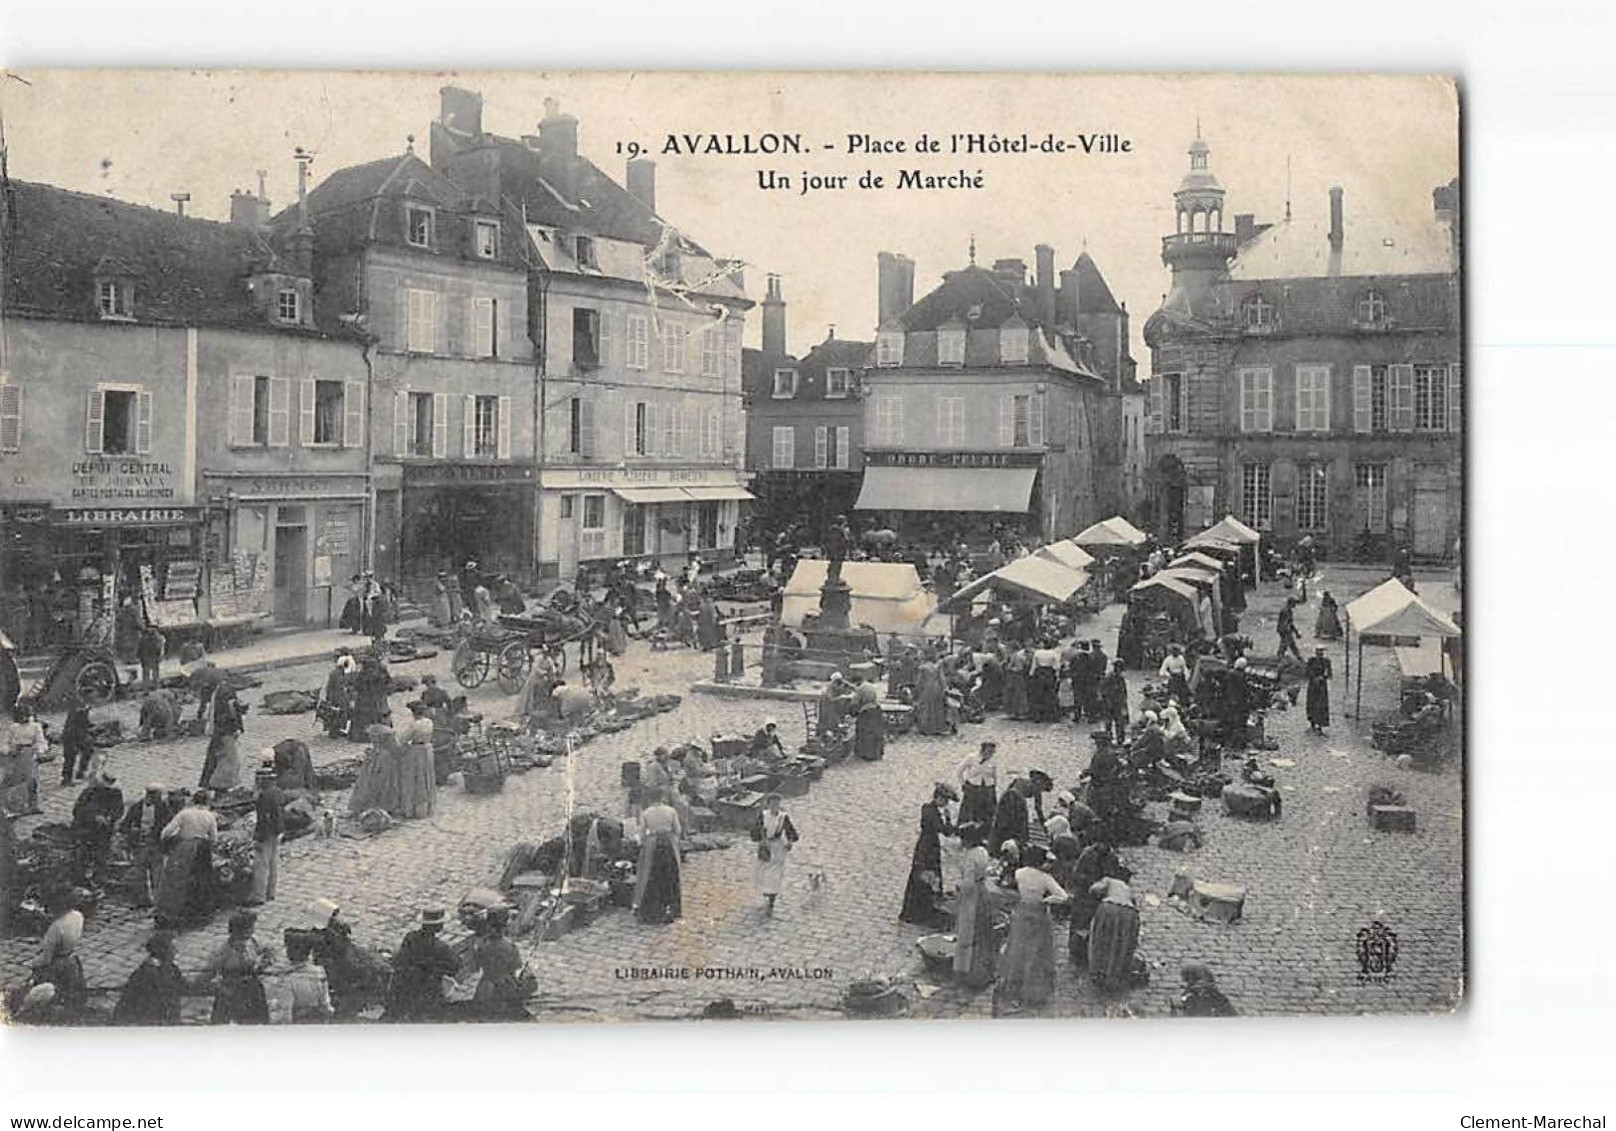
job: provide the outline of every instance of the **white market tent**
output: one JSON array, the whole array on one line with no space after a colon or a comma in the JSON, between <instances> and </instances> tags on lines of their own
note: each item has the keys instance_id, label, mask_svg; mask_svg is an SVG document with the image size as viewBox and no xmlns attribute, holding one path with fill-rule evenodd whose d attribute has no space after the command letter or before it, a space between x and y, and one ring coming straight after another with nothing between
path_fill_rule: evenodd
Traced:
<instances>
[{"instance_id":1,"label":"white market tent","mask_svg":"<svg viewBox=\"0 0 1616 1131\"><path fill-rule=\"evenodd\" d=\"M1092 525L1069 540L1085 549L1091 547L1136 547L1144 544L1149 540L1147 535L1121 516L1114 516Z\"/></svg>"},{"instance_id":2,"label":"white market tent","mask_svg":"<svg viewBox=\"0 0 1616 1131\"><path fill-rule=\"evenodd\" d=\"M1261 581L1261 554L1259 548L1262 537L1260 533L1230 514L1226 514L1222 520L1205 530L1185 540L1184 546L1188 548L1209 542L1226 544L1251 548L1254 566L1253 577Z\"/></svg>"},{"instance_id":3,"label":"white market tent","mask_svg":"<svg viewBox=\"0 0 1616 1131\"><path fill-rule=\"evenodd\" d=\"M954 593L944 604L953 605L968 601L989 587L1007 589L1046 603L1062 603L1074 596L1088 582L1085 571L1070 569L1056 561L1034 555L1013 560L1000 568L974 580Z\"/></svg>"},{"instance_id":4,"label":"white market tent","mask_svg":"<svg viewBox=\"0 0 1616 1131\"><path fill-rule=\"evenodd\" d=\"M1344 609L1346 632L1343 639L1349 678L1351 661L1350 642L1352 631L1357 630L1359 668L1355 712L1360 711L1363 673L1362 651L1367 637L1369 643L1394 644L1400 639L1433 637L1440 638L1460 637L1463 631L1445 614L1430 605L1393 577L1347 604Z\"/></svg>"},{"instance_id":5,"label":"white market tent","mask_svg":"<svg viewBox=\"0 0 1616 1131\"><path fill-rule=\"evenodd\" d=\"M921 627L935 607L935 596L924 587L913 565L898 563L845 561L841 569L841 578L851 589L850 621L854 626L865 625L881 633L915 634L924 631ZM806 614L819 612L821 589L826 579L829 563L822 559L805 559L799 561L784 591L781 610L781 623L791 627L800 627Z\"/></svg>"},{"instance_id":6,"label":"white market tent","mask_svg":"<svg viewBox=\"0 0 1616 1131\"><path fill-rule=\"evenodd\" d=\"M1069 569L1084 570L1096 560L1093 556L1070 540L1062 540L1045 545L1034 552L1033 557L1054 561Z\"/></svg>"}]
</instances>

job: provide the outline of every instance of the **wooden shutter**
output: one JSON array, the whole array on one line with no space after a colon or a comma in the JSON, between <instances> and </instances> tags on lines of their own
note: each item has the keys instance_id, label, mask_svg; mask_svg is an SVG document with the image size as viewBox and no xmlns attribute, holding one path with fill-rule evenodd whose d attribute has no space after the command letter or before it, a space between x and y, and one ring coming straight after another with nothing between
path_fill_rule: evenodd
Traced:
<instances>
[{"instance_id":1,"label":"wooden shutter","mask_svg":"<svg viewBox=\"0 0 1616 1131\"><path fill-rule=\"evenodd\" d=\"M1388 426L1391 431L1410 432L1414 430L1415 416L1414 387L1414 368L1412 364L1397 364L1389 367L1389 397Z\"/></svg>"},{"instance_id":2,"label":"wooden shutter","mask_svg":"<svg viewBox=\"0 0 1616 1131\"><path fill-rule=\"evenodd\" d=\"M500 396L498 400L497 442L496 455L499 460L510 460L512 412L512 398L508 396Z\"/></svg>"},{"instance_id":3,"label":"wooden shutter","mask_svg":"<svg viewBox=\"0 0 1616 1131\"><path fill-rule=\"evenodd\" d=\"M661 455L660 445L664 444L664 437L661 430L662 416L662 407L654 402L647 402L645 410L646 418L646 455L651 456Z\"/></svg>"},{"instance_id":4,"label":"wooden shutter","mask_svg":"<svg viewBox=\"0 0 1616 1131\"><path fill-rule=\"evenodd\" d=\"M1000 447L1012 447L1014 443L1014 395L1006 394L1001 397L1001 406L999 436Z\"/></svg>"},{"instance_id":5,"label":"wooden shutter","mask_svg":"<svg viewBox=\"0 0 1616 1131\"><path fill-rule=\"evenodd\" d=\"M710 458L717 458L721 449L721 414L719 410L710 410L707 415L703 449L703 456Z\"/></svg>"},{"instance_id":6,"label":"wooden shutter","mask_svg":"<svg viewBox=\"0 0 1616 1131\"><path fill-rule=\"evenodd\" d=\"M411 409L411 398L407 389L395 392L394 403L394 450L396 455L403 456L410 454Z\"/></svg>"},{"instance_id":7,"label":"wooden shutter","mask_svg":"<svg viewBox=\"0 0 1616 1131\"><path fill-rule=\"evenodd\" d=\"M625 456L631 456L637 454L636 442L637 402L631 401L624 401L624 442L623 451Z\"/></svg>"},{"instance_id":8,"label":"wooden shutter","mask_svg":"<svg viewBox=\"0 0 1616 1131\"><path fill-rule=\"evenodd\" d=\"M816 426L814 437L814 468L819 469L825 469L828 465L828 446L829 440L827 426Z\"/></svg>"},{"instance_id":9,"label":"wooden shutter","mask_svg":"<svg viewBox=\"0 0 1616 1131\"><path fill-rule=\"evenodd\" d=\"M1462 431L1462 403L1463 399L1462 380L1462 363L1455 362L1450 364L1448 368L1447 390L1448 420L1449 431L1456 433Z\"/></svg>"},{"instance_id":10,"label":"wooden shutter","mask_svg":"<svg viewBox=\"0 0 1616 1131\"><path fill-rule=\"evenodd\" d=\"M22 432L22 406L23 394L21 385L3 382L0 386L0 452L14 453L20 451Z\"/></svg>"},{"instance_id":11,"label":"wooden shutter","mask_svg":"<svg viewBox=\"0 0 1616 1131\"><path fill-rule=\"evenodd\" d=\"M250 375L234 375L231 382L231 401L229 441L232 446L250 445L253 441L255 417L255 377Z\"/></svg>"},{"instance_id":12,"label":"wooden shutter","mask_svg":"<svg viewBox=\"0 0 1616 1131\"><path fill-rule=\"evenodd\" d=\"M836 430L836 469L848 469L850 465L850 455L849 451L850 437L850 426L838 426Z\"/></svg>"},{"instance_id":13,"label":"wooden shutter","mask_svg":"<svg viewBox=\"0 0 1616 1131\"><path fill-rule=\"evenodd\" d=\"M1259 429L1265 432L1272 432L1274 427L1275 383L1275 374L1271 367L1260 373L1259 386L1263 392L1258 417Z\"/></svg>"},{"instance_id":14,"label":"wooden shutter","mask_svg":"<svg viewBox=\"0 0 1616 1131\"><path fill-rule=\"evenodd\" d=\"M1240 431L1245 432L1255 431L1257 390L1256 385L1256 374L1254 370L1244 369L1239 372L1240 386Z\"/></svg>"},{"instance_id":15,"label":"wooden shutter","mask_svg":"<svg viewBox=\"0 0 1616 1131\"><path fill-rule=\"evenodd\" d=\"M89 392L87 396L87 406L85 447L86 453L99 454L104 451L103 442L105 399L105 390L96 389Z\"/></svg>"},{"instance_id":16,"label":"wooden shutter","mask_svg":"<svg viewBox=\"0 0 1616 1131\"><path fill-rule=\"evenodd\" d=\"M316 381L312 377L300 380L300 429L301 443L305 446L312 445L315 440Z\"/></svg>"},{"instance_id":17,"label":"wooden shutter","mask_svg":"<svg viewBox=\"0 0 1616 1131\"><path fill-rule=\"evenodd\" d=\"M614 320L610 311L603 308L597 314L597 353L599 364L603 369L611 364L615 332Z\"/></svg>"},{"instance_id":18,"label":"wooden shutter","mask_svg":"<svg viewBox=\"0 0 1616 1131\"><path fill-rule=\"evenodd\" d=\"M950 439L950 399L946 397L938 397L935 402L936 410L936 439L939 445L948 443Z\"/></svg>"},{"instance_id":19,"label":"wooden shutter","mask_svg":"<svg viewBox=\"0 0 1616 1131\"><path fill-rule=\"evenodd\" d=\"M365 383L361 381L346 381L344 385L344 411L342 441L342 447L357 447L363 445L365 422L364 411Z\"/></svg>"},{"instance_id":20,"label":"wooden shutter","mask_svg":"<svg viewBox=\"0 0 1616 1131\"><path fill-rule=\"evenodd\" d=\"M1315 423L1319 432L1330 433L1332 424L1331 419L1333 375L1333 368L1329 366L1320 366L1316 372L1314 402Z\"/></svg>"},{"instance_id":21,"label":"wooden shutter","mask_svg":"<svg viewBox=\"0 0 1616 1131\"><path fill-rule=\"evenodd\" d=\"M1355 365L1353 369L1353 431L1363 435L1372 431L1372 367L1365 365Z\"/></svg>"},{"instance_id":22,"label":"wooden shutter","mask_svg":"<svg viewBox=\"0 0 1616 1131\"><path fill-rule=\"evenodd\" d=\"M273 447L288 447L290 442L290 421L291 379L284 377L271 377L269 384L269 403L268 444Z\"/></svg>"},{"instance_id":23,"label":"wooden shutter","mask_svg":"<svg viewBox=\"0 0 1616 1131\"><path fill-rule=\"evenodd\" d=\"M1161 434L1164 430L1164 391L1166 378L1164 375L1153 378L1149 384L1148 414L1146 424L1146 432L1152 434Z\"/></svg>"},{"instance_id":24,"label":"wooden shutter","mask_svg":"<svg viewBox=\"0 0 1616 1131\"><path fill-rule=\"evenodd\" d=\"M476 395L466 394L463 398L463 420L462 437L463 441L462 450L463 457L470 458L476 456Z\"/></svg>"},{"instance_id":25,"label":"wooden shutter","mask_svg":"<svg viewBox=\"0 0 1616 1131\"><path fill-rule=\"evenodd\" d=\"M594 403L586 397L579 397L579 422L580 456L586 460L595 458L597 445Z\"/></svg>"},{"instance_id":26,"label":"wooden shutter","mask_svg":"<svg viewBox=\"0 0 1616 1131\"><path fill-rule=\"evenodd\" d=\"M678 454L678 437L679 415L678 406L674 404L659 405L659 418L662 439L660 455L671 456Z\"/></svg>"},{"instance_id":27,"label":"wooden shutter","mask_svg":"<svg viewBox=\"0 0 1616 1131\"><path fill-rule=\"evenodd\" d=\"M497 356L496 304L492 298L473 298L472 303L472 326L473 348L471 352L474 356L483 357Z\"/></svg>"},{"instance_id":28,"label":"wooden shutter","mask_svg":"<svg viewBox=\"0 0 1616 1131\"><path fill-rule=\"evenodd\" d=\"M693 458L698 458L700 430L700 410L694 405L686 405L680 416L680 424L676 439L676 454L682 458L687 455Z\"/></svg>"},{"instance_id":29,"label":"wooden shutter","mask_svg":"<svg viewBox=\"0 0 1616 1131\"><path fill-rule=\"evenodd\" d=\"M448 411L448 393L434 393L432 399L432 454L434 458L447 458Z\"/></svg>"},{"instance_id":30,"label":"wooden shutter","mask_svg":"<svg viewBox=\"0 0 1616 1131\"><path fill-rule=\"evenodd\" d=\"M1035 393L1029 396L1029 442L1031 446L1040 447L1045 443L1044 427L1045 423L1044 404L1044 398L1042 394Z\"/></svg>"},{"instance_id":31,"label":"wooden shutter","mask_svg":"<svg viewBox=\"0 0 1616 1131\"><path fill-rule=\"evenodd\" d=\"M153 412L153 393L141 389L136 395L135 454L149 454L152 446Z\"/></svg>"}]
</instances>

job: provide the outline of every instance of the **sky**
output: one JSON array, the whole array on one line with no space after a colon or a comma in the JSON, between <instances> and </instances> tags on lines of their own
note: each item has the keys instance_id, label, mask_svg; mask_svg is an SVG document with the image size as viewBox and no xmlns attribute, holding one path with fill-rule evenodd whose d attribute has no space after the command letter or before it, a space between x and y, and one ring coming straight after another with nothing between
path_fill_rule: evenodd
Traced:
<instances>
[{"instance_id":1,"label":"sky","mask_svg":"<svg viewBox=\"0 0 1616 1131\"><path fill-rule=\"evenodd\" d=\"M876 255L884 249L915 259L917 299L966 261L973 237L979 264L1014 256L1032 266L1037 243L1053 245L1059 270L1087 250L1133 316L1134 354L1149 372L1139 331L1167 288L1159 238L1173 231L1172 193L1189 162L1185 150L1199 128L1211 149L1211 167L1227 191L1225 229L1243 212L1278 221L1289 196L1297 219L1328 214L1328 187L1343 186L1348 239L1359 219L1410 225L1431 216L1431 190L1459 173L1458 92L1448 79L1424 76L1312 76L574 72L24 71L0 84L11 176L170 209L172 192L188 192L190 214L225 220L231 190L253 187L262 168L276 209L295 199L294 147L314 150L313 181L348 165L403 152L412 135L423 158L442 85L454 84L482 92L484 129L511 137L535 133L546 96L579 119L580 151L621 181L627 144L639 143L657 160L657 212L716 255L744 260L749 295L760 300L768 272L782 275L791 351L802 354L835 324L837 336L872 338L876 320ZM662 154L667 135L769 135L800 136L805 156ZM915 154L917 138L992 134L1065 139L1072 152L985 155ZM983 177L979 189L892 188L905 170ZM910 147L907 153L848 154L848 136L857 134ZM1081 134L1127 139L1129 152L1085 155L1076 145ZM802 172L848 178L846 189L799 192ZM790 189L760 190L760 170L788 176ZM861 191L857 179L868 169L888 187ZM759 319L750 317L746 342L757 345Z\"/></svg>"}]
</instances>

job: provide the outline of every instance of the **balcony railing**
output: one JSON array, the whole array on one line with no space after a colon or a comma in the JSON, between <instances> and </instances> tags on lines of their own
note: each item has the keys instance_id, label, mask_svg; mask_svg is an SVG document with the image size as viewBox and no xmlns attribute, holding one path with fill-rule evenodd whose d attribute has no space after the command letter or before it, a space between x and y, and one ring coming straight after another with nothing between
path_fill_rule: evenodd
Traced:
<instances>
[{"instance_id":1,"label":"balcony railing","mask_svg":"<svg viewBox=\"0 0 1616 1131\"><path fill-rule=\"evenodd\" d=\"M1238 237L1234 233L1216 232L1184 232L1163 237L1162 251L1164 256L1174 252L1193 248L1219 251L1231 255L1238 249L1239 243Z\"/></svg>"}]
</instances>

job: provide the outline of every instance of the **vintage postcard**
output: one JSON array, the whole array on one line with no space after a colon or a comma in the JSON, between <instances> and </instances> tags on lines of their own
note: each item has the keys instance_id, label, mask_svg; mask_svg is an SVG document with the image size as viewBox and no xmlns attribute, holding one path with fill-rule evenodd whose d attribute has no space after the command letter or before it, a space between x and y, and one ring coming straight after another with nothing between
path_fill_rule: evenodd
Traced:
<instances>
[{"instance_id":1,"label":"vintage postcard","mask_svg":"<svg viewBox=\"0 0 1616 1131\"><path fill-rule=\"evenodd\" d=\"M1458 86L1448 76L226 72L42 71L4 74L0 196L0 916L0 1016L23 1026L687 1019L1121 1017L1397 1014L1454 1010L1465 988L1462 225Z\"/></svg>"}]
</instances>

